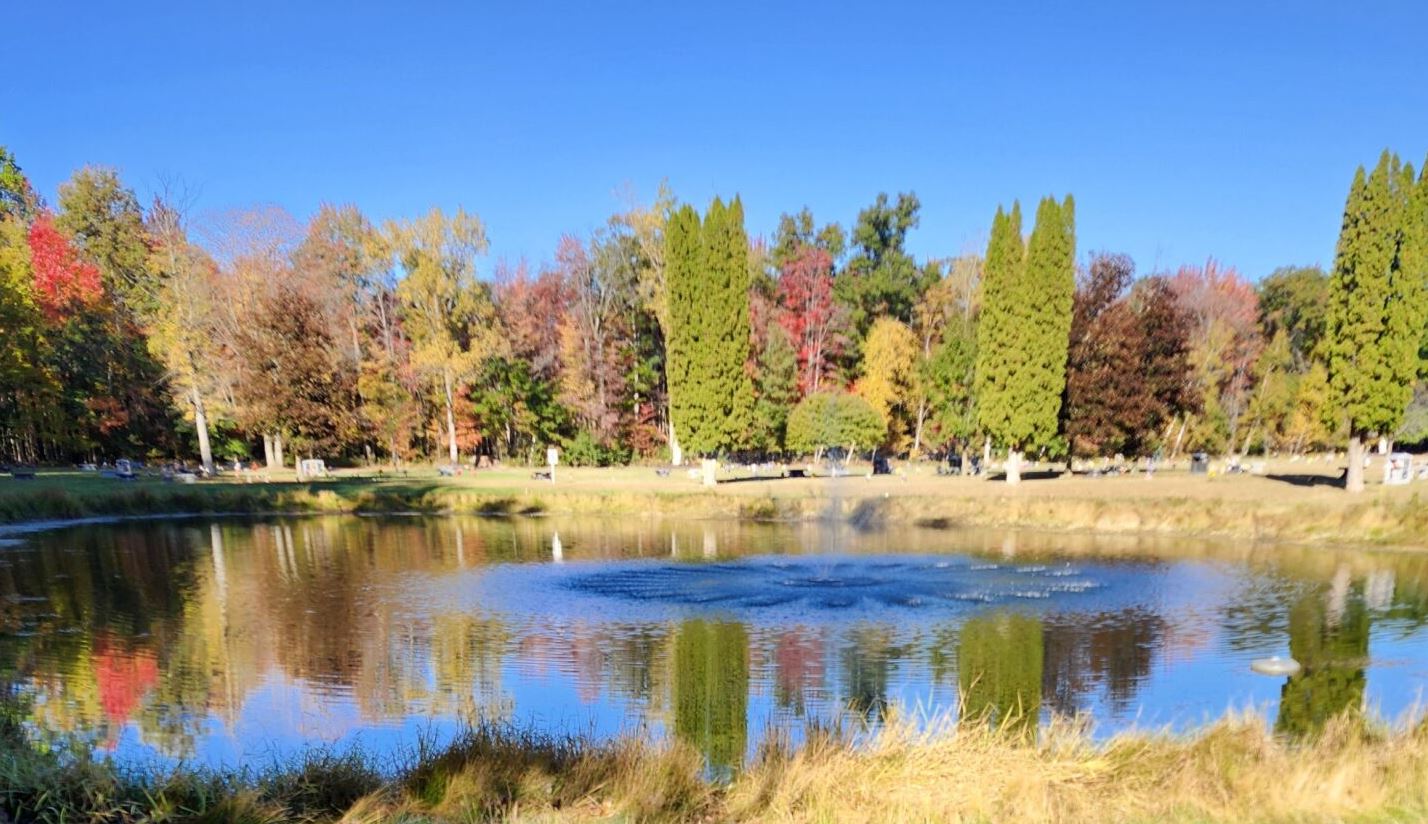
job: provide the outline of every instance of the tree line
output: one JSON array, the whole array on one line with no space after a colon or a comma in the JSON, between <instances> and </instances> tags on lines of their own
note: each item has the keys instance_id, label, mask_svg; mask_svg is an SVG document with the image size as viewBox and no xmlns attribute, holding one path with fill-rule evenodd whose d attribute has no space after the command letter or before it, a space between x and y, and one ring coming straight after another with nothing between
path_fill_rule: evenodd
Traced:
<instances>
[{"instance_id":1,"label":"tree line","mask_svg":"<svg viewBox=\"0 0 1428 824\"><path fill-rule=\"evenodd\" d=\"M922 209L915 194L879 195L847 229L802 210L783 215L771 238L748 234L740 199L712 201L702 213L662 187L653 202L624 208L587 237L564 236L547 264L499 261L483 271L488 242L483 221L461 210L376 223L352 206L324 206L305 223L272 206L196 217L181 192L164 191L145 205L111 168L84 167L62 185L52 206L34 191L12 155L0 148L0 461L57 463L127 457L261 460L279 466L304 455L359 462L539 461L553 444L575 465L706 456L790 456L841 448L904 456L1005 454L1010 480L1027 458L1299 453L1345 444L1358 457L1367 438L1428 441L1428 180L1390 153L1354 176L1333 267L1285 266L1255 284L1214 260L1141 275L1127 256L1099 251L1078 258L1074 199L1045 197L1025 227L1020 203L996 210L986 249L918 261L905 248Z\"/></svg>"}]
</instances>

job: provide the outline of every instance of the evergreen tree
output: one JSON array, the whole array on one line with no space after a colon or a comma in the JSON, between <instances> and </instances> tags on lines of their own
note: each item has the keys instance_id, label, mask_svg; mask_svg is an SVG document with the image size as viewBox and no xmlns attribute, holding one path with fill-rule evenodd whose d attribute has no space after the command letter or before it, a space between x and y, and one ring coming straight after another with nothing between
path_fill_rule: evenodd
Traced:
<instances>
[{"instance_id":1,"label":"evergreen tree","mask_svg":"<svg viewBox=\"0 0 1428 824\"><path fill-rule=\"evenodd\" d=\"M905 251L907 233L918 226L920 202L914 193L900 193L895 204L891 204L886 193L880 193L873 205L861 211L851 234L854 252L835 284L836 296L847 307L856 338L855 343L861 343L878 317L890 316L905 323L910 322L917 299L929 283L936 279L936 273L918 266L912 256Z\"/></svg>"},{"instance_id":2,"label":"evergreen tree","mask_svg":"<svg viewBox=\"0 0 1428 824\"><path fill-rule=\"evenodd\" d=\"M1371 175L1358 168L1347 199L1330 288L1326 350L1333 401L1331 408L1347 422L1349 441L1347 491L1358 492L1364 489L1363 440L1367 436L1392 434L1398 427L1411 398L1422 334L1421 279L1404 267L1405 238L1411 191L1411 169L1403 169L1397 157L1385 150ZM1410 247L1407 254L1410 264L1415 253Z\"/></svg>"},{"instance_id":3,"label":"evergreen tree","mask_svg":"<svg viewBox=\"0 0 1428 824\"><path fill-rule=\"evenodd\" d=\"M745 445L751 428L754 402L753 384L746 366L750 359L749 241L744 225L744 214L741 199L736 195L725 211L723 225L719 235L722 239L722 250L717 257L720 269L710 268L718 291L718 300L709 304L713 340L718 341L708 370L715 379L715 393L712 398L712 422L720 423L720 435L714 449L735 449Z\"/></svg>"},{"instance_id":4,"label":"evergreen tree","mask_svg":"<svg viewBox=\"0 0 1428 824\"><path fill-rule=\"evenodd\" d=\"M1074 205L1069 195L1061 205L1049 197L1041 201L1031 241L1023 247L1019 204L1008 214L999 209L993 224L984 277L983 314L978 333L978 377L979 423L993 440L1008 449L1007 481L1020 482L1020 460L1025 449L1050 446L1057 435L1059 413L1065 382L1074 280Z\"/></svg>"},{"instance_id":5,"label":"evergreen tree","mask_svg":"<svg viewBox=\"0 0 1428 824\"><path fill-rule=\"evenodd\" d=\"M938 443L956 448L961 455L963 468L969 466L967 459L971 441L978 428L975 384L977 353L977 322L960 315L949 322L934 353L923 365L923 379L935 417L933 421Z\"/></svg>"},{"instance_id":6,"label":"evergreen tree","mask_svg":"<svg viewBox=\"0 0 1428 824\"><path fill-rule=\"evenodd\" d=\"M701 225L697 212L686 203L672 211L666 229L666 261L665 280L668 324L666 344L666 365L671 417L670 425L682 447L688 448L687 432L696 425L696 395L700 377L696 371L694 353L701 301L700 276Z\"/></svg>"},{"instance_id":7,"label":"evergreen tree","mask_svg":"<svg viewBox=\"0 0 1428 824\"><path fill-rule=\"evenodd\" d=\"M786 426L789 413L798 399L798 370L797 355L783 326L770 322L763 348L759 354L756 384L756 398L753 417L753 445L763 449L778 452L784 451Z\"/></svg>"},{"instance_id":8,"label":"evergreen tree","mask_svg":"<svg viewBox=\"0 0 1428 824\"><path fill-rule=\"evenodd\" d=\"M743 209L737 196L728 206L716 197L700 226L696 212L686 205L674 212L667 230L668 254L666 277L669 294L670 335L668 358L673 423L682 447L695 454L709 455L746 445L752 423L754 396L752 381L745 367L750 351L748 240L743 227Z\"/></svg>"},{"instance_id":9,"label":"evergreen tree","mask_svg":"<svg viewBox=\"0 0 1428 824\"><path fill-rule=\"evenodd\" d=\"M1419 377L1428 380L1428 158L1425 158L1417 184L1414 188L1410 200L1410 211L1407 219L1402 264L1408 277L1408 287L1417 294L1416 312L1420 331L1418 356L1419 362Z\"/></svg>"}]
</instances>

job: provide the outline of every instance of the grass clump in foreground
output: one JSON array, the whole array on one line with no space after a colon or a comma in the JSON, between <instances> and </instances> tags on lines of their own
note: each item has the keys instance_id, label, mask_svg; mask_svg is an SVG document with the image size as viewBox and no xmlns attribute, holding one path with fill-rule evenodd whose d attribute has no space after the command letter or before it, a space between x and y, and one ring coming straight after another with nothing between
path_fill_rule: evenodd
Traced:
<instances>
[{"instance_id":1,"label":"grass clump in foreground","mask_svg":"<svg viewBox=\"0 0 1428 824\"><path fill-rule=\"evenodd\" d=\"M1097 744L1076 724L1056 723L1033 741L977 724L943 723L920 731L900 721L863 743L822 732L797 749L772 735L749 766L725 784L707 780L699 754L688 746L628 740L600 744L488 726L473 728L446 747L418 753L410 764L384 774L358 755L317 754L267 772L130 774L94 757L79 744L39 740L11 719L0 730L0 810L9 821L409 822L424 821L1001 821L1080 822L1418 821L1428 818L1428 723L1388 731L1351 718L1337 719L1311 740L1293 742L1272 735L1262 718L1252 715L1230 716L1190 736L1132 733Z\"/></svg>"}]
</instances>

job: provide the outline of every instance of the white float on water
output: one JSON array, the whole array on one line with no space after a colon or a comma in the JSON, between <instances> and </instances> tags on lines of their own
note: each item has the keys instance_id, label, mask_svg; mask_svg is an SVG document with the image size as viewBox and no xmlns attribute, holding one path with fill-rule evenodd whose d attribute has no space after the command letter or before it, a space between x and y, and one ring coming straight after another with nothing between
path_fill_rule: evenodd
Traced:
<instances>
[{"instance_id":1,"label":"white float on water","mask_svg":"<svg viewBox=\"0 0 1428 824\"><path fill-rule=\"evenodd\" d=\"M1250 669L1255 673L1277 677L1292 676L1300 671L1301 665L1292 658L1283 658L1274 656L1269 658L1258 659L1251 662Z\"/></svg>"}]
</instances>

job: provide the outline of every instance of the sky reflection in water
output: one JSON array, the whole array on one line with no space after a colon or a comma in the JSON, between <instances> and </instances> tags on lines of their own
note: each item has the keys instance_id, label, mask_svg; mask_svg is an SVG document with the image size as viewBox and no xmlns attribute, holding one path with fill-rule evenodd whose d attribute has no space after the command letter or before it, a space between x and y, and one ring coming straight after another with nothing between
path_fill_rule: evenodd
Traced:
<instances>
[{"instance_id":1,"label":"sky reflection in water","mask_svg":"<svg viewBox=\"0 0 1428 824\"><path fill-rule=\"evenodd\" d=\"M131 523L42 533L0 553L0 676L34 698L32 718L50 728L84 732L122 759L234 764L268 761L317 742L400 753L422 735L447 735L464 718L483 717L604 736L637 729L687 738L719 766L738 762L771 725L798 733L807 718L877 719L892 704L937 713L965 706L996 717L1017 707L1035 708L1027 723L1054 714L1091 714L1101 735L1130 726L1192 726L1232 708L1260 706L1289 734L1311 730L1337 711L1366 704L1390 719L1412 708L1428 681L1428 560L1417 557L1140 539L904 529L862 532L839 526L536 520L315 518ZM1306 669L1289 681L1250 674L1250 659L1291 653Z\"/></svg>"}]
</instances>

